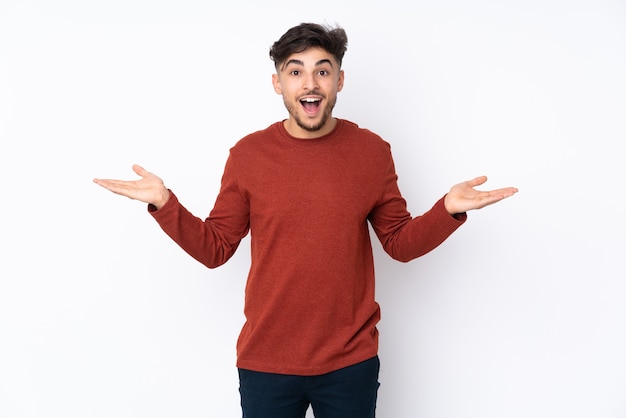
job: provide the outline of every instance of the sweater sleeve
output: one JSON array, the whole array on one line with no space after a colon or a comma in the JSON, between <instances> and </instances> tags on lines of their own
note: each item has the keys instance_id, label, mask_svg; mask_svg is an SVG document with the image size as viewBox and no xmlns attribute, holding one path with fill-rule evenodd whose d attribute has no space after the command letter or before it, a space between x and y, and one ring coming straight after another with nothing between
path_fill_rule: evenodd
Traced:
<instances>
[{"instance_id":1,"label":"sweater sleeve","mask_svg":"<svg viewBox=\"0 0 626 418\"><path fill-rule=\"evenodd\" d=\"M384 249L393 258L403 262L407 262L430 252L442 243L459 227L467 220L467 213L457 214L453 216L448 213L444 205L445 196L438 200L431 209L420 216L412 218L407 209L406 202L399 191L394 164L391 159L384 181L384 189L378 204L370 214L369 219L372 226Z\"/></svg>"},{"instance_id":2,"label":"sweater sleeve","mask_svg":"<svg viewBox=\"0 0 626 418\"><path fill-rule=\"evenodd\" d=\"M229 158L222 179L222 185L213 209L207 219L203 220L190 213L178 200L175 194L171 191L170 198L165 205L158 210L153 206L149 206L148 210L166 233L184 250L199 262L210 268L218 267L230 259L249 230L249 206L246 200L239 191L232 164Z\"/></svg>"}]
</instances>

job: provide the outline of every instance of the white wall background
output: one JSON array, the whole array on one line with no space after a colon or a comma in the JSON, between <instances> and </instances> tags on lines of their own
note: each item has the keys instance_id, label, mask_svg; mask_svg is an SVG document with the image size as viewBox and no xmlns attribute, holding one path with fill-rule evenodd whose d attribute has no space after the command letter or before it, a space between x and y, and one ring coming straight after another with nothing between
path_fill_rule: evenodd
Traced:
<instances>
[{"instance_id":1,"label":"white wall background","mask_svg":"<svg viewBox=\"0 0 626 418\"><path fill-rule=\"evenodd\" d=\"M242 321L243 288L249 260L247 242L227 265L211 271L189 258L165 236L140 203L115 196L91 183L92 177L135 178L129 167L136 162L161 175L191 211L204 218L212 207L228 150L240 137L286 116L280 97L271 90L268 48L286 29L303 21L339 23L347 30L350 44L345 60L346 85L335 112L381 134L392 144L403 191L415 216L429 208L452 184L484 173L491 177L485 189L514 185L521 190L513 199L471 214L468 223L433 253L406 265L391 261L376 244L382 363L378 416L385 418L619 418L626 416L626 291L623 145L626 138L626 2L617 0L445 1L405 1L227 2L144 0L82 1L0 0L0 243L0 418L240 417L234 346Z\"/></svg>"}]
</instances>

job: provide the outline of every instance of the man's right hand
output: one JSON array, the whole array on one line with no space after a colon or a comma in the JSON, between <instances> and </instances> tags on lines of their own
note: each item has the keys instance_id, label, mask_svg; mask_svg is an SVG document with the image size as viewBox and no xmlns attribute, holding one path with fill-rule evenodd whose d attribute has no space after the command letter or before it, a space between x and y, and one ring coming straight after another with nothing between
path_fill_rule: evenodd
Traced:
<instances>
[{"instance_id":1,"label":"man's right hand","mask_svg":"<svg viewBox=\"0 0 626 418\"><path fill-rule=\"evenodd\" d=\"M142 178L138 180L130 181L107 179L93 179L95 183L105 188L114 193L136 200L153 205L158 209L165 205L170 195L169 190L166 188L162 179L140 166L135 164L132 168L135 173Z\"/></svg>"}]
</instances>

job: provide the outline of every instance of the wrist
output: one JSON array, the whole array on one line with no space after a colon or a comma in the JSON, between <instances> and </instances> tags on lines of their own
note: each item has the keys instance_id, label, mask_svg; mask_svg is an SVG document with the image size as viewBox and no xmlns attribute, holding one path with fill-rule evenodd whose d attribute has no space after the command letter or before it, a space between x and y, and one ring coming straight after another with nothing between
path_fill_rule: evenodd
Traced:
<instances>
[{"instance_id":1,"label":"wrist","mask_svg":"<svg viewBox=\"0 0 626 418\"><path fill-rule=\"evenodd\" d=\"M449 193L444 196L444 206L447 212L452 216L453 216L457 213L454 209L450 202Z\"/></svg>"},{"instance_id":2,"label":"wrist","mask_svg":"<svg viewBox=\"0 0 626 418\"><path fill-rule=\"evenodd\" d=\"M169 200L170 194L169 190L167 188L163 188L163 189L160 195L160 198L158 199L154 202L152 204L157 210L162 208L167 202Z\"/></svg>"}]
</instances>

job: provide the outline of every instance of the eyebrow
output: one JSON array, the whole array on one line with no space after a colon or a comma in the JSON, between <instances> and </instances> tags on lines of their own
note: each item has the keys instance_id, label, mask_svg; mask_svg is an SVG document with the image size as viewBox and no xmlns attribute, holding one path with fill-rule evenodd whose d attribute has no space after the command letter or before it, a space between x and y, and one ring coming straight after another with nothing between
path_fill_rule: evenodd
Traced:
<instances>
[{"instance_id":1,"label":"eyebrow","mask_svg":"<svg viewBox=\"0 0 626 418\"><path fill-rule=\"evenodd\" d=\"M284 69L290 65L292 65L291 64L304 66L304 62L301 60L296 59L292 59L288 61L281 67ZM325 64L329 64L332 68L333 66L332 61L329 59L324 59L317 61L315 64L316 67Z\"/></svg>"}]
</instances>

